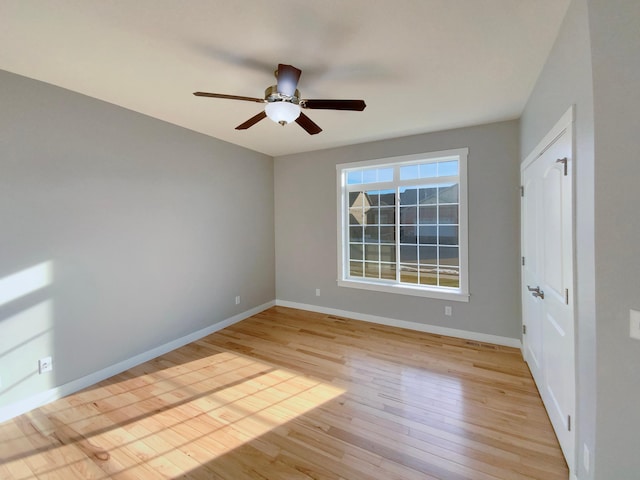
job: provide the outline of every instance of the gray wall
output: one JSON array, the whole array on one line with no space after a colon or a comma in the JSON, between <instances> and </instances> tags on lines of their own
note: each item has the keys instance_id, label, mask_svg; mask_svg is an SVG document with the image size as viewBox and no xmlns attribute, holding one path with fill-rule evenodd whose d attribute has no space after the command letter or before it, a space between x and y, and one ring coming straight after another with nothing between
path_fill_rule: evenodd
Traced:
<instances>
[{"instance_id":1,"label":"gray wall","mask_svg":"<svg viewBox=\"0 0 640 480\"><path fill-rule=\"evenodd\" d=\"M575 105L576 125L575 175L576 221L576 237L575 242L577 307L576 311L577 401L577 433L576 450L578 454L577 469L580 480L590 478L584 470L582 456L583 444L587 445L593 459L595 444L595 429L596 395L595 320L594 213L593 97L591 58L587 4L584 0L574 0L569 8L555 44L531 95L521 118L521 160L525 159L571 105ZM593 475L593 465L589 471Z\"/></svg>"},{"instance_id":2,"label":"gray wall","mask_svg":"<svg viewBox=\"0 0 640 480\"><path fill-rule=\"evenodd\" d=\"M512 338L520 338L519 241L519 210L518 121L512 121L414 136L321 151L275 158L276 292L277 299L352 312ZM469 303L465 303L375 292L337 286L336 164L393 156L450 149L469 146L468 171L469 225L469 285L471 296ZM444 317L445 304L453 305L453 317ZM315 297L315 288L321 288L321 297Z\"/></svg>"},{"instance_id":3,"label":"gray wall","mask_svg":"<svg viewBox=\"0 0 640 480\"><path fill-rule=\"evenodd\" d=\"M640 342L629 338L629 309L640 310L640 212L640 190L638 183L640 175L640 4L637 0L591 0L589 4L593 66L595 136L595 207L597 358L596 479L640 479L640 456L637 451L640 433Z\"/></svg>"},{"instance_id":4,"label":"gray wall","mask_svg":"<svg viewBox=\"0 0 640 480\"><path fill-rule=\"evenodd\" d=\"M640 376L637 372L640 355L640 342L629 338L629 309L640 309L637 274L640 270L640 219L638 212L640 193L637 184L640 177L640 138L638 131L640 104L640 61L640 3L635 0L573 0L555 46L530 98L521 120L522 132L521 141L523 157L531 150L569 105L575 104L577 117L576 192L576 243L578 310L577 315L577 365L578 371L577 408L577 474L580 479L624 480L637 479L640 471L640 457L637 453L640 423ZM591 450L591 462L589 472L584 469L582 453L584 444Z\"/></svg>"},{"instance_id":5,"label":"gray wall","mask_svg":"<svg viewBox=\"0 0 640 480\"><path fill-rule=\"evenodd\" d=\"M638 131L640 68L640 4L635 0L573 0L555 45L526 106L519 125L513 121L277 158L274 166L271 158L89 98L5 72L0 72L0 282L35 265L51 265L51 283L0 306L0 407L91 373L276 298L278 299L512 338L520 337L518 158L524 159L571 104L576 106L577 403L577 472L580 479L632 479L640 469L640 458L637 454L640 342L629 339L629 308L640 309L636 275L640 270L638 206L640 202L640 138ZM471 302L453 304L453 317L444 317L444 301L342 288L336 286L336 226L335 163L469 146L469 245ZM52 354L55 367L53 374L37 376L37 358ZM583 444L592 452L589 473L582 467ZM234 296L242 295L241 306L234 306Z\"/></svg>"},{"instance_id":6,"label":"gray wall","mask_svg":"<svg viewBox=\"0 0 640 480\"><path fill-rule=\"evenodd\" d=\"M48 261L52 272L51 284L0 306L0 408L99 370L274 299L273 159L91 98L5 72L0 72L0 280ZM55 371L46 375L37 375L37 359L52 354ZM241 295L241 305L235 306L234 296Z\"/></svg>"}]
</instances>

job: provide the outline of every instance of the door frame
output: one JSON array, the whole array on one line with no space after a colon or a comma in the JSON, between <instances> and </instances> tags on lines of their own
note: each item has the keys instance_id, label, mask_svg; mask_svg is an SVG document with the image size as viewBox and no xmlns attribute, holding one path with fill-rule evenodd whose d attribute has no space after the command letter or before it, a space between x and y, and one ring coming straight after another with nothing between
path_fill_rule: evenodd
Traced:
<instances>
[{"instance_id":1,"label":"door frame","mask_svg":"<svg viewBox=\"0 0 640 480\"><path fill-rule=\"evenodd\" d=\"M572 212L571 216L572 274L572 279L570 300L572 308L573 336L573 353L574 359L573 377L574 393L577 385L576 344L577 333L576 314L577 303L576 298L576 228L575 216L576 208L575 169L576 148L575 139L575 110L573 104L561 117L553 127L522 162L520 168L520 183L522 187L524 180L524 172L531 164L544 154L566 130L571 134L571 143L573 164L571 170L571 208ZM577 464L578 450L576 443L577 439L576 428L571 429L574 447L571 458L566 458L572 478L574 477L574 468ZM521 207L520 236L521 256L523 259L524 221L523 201ZM571 422L575 427L578 423L576 419L576 400L574 395L573 405L571 409L574 415ZM526 362L526 336L523 332L521 352ZM523 307L521 307L521 320L524 332L525 319ZM525 284L524 271L521 267L521 286Z\"/></svg>"}]
</instances>

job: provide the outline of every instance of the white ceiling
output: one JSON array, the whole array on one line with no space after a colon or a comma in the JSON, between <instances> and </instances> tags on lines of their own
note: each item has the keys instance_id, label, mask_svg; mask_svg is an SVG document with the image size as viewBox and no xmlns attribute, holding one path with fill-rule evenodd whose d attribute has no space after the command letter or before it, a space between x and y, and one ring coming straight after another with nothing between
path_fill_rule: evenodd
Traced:
<instances>
[{"instance_id":1,"label":"white ceiling","mask_svg":"<svg viewBox=\"0 0 640 480\"><path fill-rule=\"evenodd\" d=\"M570 0L69 0L0 0L0 68L98 98L205 134L274 156L516 118L520 115L557 34ZM260 111L263 105L249 102L193 97L192 91L205 91L262 98L265 88L275 83L273 73L278 63L291 64L303 70L299 85L302 98L364 99L368 107L362 112L306 110L307 115L325 130L312 137L295 124L282 127L266 119L243 132L234 128Z\"/></svg>"}]
</instances>

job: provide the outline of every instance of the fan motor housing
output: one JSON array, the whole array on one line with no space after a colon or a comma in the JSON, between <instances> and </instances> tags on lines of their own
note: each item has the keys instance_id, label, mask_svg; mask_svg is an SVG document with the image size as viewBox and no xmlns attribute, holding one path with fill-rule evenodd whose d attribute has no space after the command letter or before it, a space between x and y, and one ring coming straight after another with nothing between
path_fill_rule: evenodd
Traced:
<instances>
[{"instance_id":1,"label":"fan motor housing","mask_svg":"<svg viewBox=\"0 0 640 480\"><path fill-rule=\"evenodd\" d=\"M300 93L298 89L296 89L294 95L290 97L282 94L277 91L277 85L272 85L265 90L265 100L268 102L273 103L271 102L285 101L296 104L299 104L300 98Z\"/></svg>"}]
</instances>

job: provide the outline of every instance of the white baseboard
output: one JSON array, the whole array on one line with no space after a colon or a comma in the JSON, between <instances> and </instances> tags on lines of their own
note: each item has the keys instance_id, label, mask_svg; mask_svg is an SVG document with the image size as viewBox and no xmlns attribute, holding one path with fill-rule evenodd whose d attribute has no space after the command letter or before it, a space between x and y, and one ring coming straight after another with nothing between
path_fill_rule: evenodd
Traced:
<instances>
[{"instance_id":1,"label":"white baseboard","mask_svg":"<svg viewBox=\"0 0 640 480\"><path fill-rule=\"evenodd\" d=\"M480 333L407 321L390 318L331 308L276 299L276 305L344 317L360 320L383 325L392 326L434 334L455 337L479 342L488 343L521 349L522 345L519 339Z\"/></svg>"},{"instance_id":2,"label":"white baseboard","mask_svg":"<svg viewBox=\"0 0 640 480\"><path fill-rule=\"evenodd\" d=\"M103 369L67 383L37 394L10 405L0 408L0 423L30 411L51 402L81 390L133 367L188 344L263 311L275 305L275 301L270 301L212 325L162 345Z\"/></svg>"},{"instance_id":3,"label":"white baseboard","mask_svg":"<svg viewBox=\"0 0 640 480\"><path fill-rule=\"evenodd\" d=\"M30 411L51 402L81 390L133 367L188 344L263 311L275 305L356 319L372 323L403 328L446 336L450 336L469 340L518 348L522 348L521 341L517 339L419 323L331 308L282 300L274 300L241 313L210 326L187 335L80 378L37 394L10 405L0 408L0 423Z\"/></svg>"}]
</instances>

